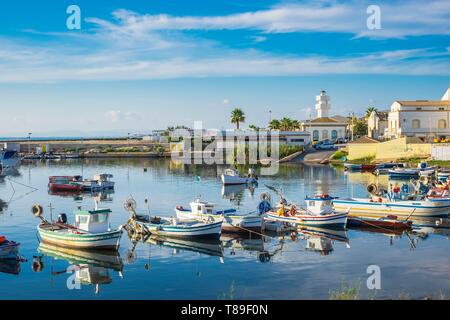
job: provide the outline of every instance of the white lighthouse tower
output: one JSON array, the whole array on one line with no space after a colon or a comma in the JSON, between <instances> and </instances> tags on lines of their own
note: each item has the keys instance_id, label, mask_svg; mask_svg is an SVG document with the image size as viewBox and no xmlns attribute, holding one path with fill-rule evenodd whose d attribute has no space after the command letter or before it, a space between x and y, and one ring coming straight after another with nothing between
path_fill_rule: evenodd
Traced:
<instances>
[{"instance_id":1,"label":"white lighthouse tower","mask_svg":"<svg viewBox=\"0 0 450 320\"><path fill-rule=\"evenodd\" d=\"M329 117L329 112L331 108L330 99L330 97L326 95L326 91L321 91L320 95L316 96L316 100L315 109L317 110L317 114L319 118L325 117Z\"/></svg>"}]
</instances>

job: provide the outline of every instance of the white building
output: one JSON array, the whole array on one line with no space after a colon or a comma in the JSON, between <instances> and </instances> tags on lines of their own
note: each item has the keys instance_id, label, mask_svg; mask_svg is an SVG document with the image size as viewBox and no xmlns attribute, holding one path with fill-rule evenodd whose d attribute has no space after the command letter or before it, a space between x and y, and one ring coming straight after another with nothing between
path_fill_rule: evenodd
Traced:
<instances>
[{"instance_id":1,"label":"white building","mask_svg":"<svg viewBox=\"0 0 450 320\"><path fill-rule=\"evenodd\" d=\"M388 116L389 112L385 111L378 111L374 110L370 115L367 120L368 132L368 137L375 139L381 139L379 140L385 139L386 134L388 126Z\"/></svg>"},{"instance_id":2,"label":"white building","mask_svg":"<svg viewBox=\"0 0 450 320\"><path fill-rule=\"evenodd\" d=\"M319 141L328 139L333 140L341 138L345 139L347 131L348 125L348 119L341 117L330 117L330 113L331 107L330 98L325 91L321 91L320 95L316 96L316 103L315 108L317 112L317 118L316 118L302 122L302 130L310 132L311 138L314 141Z\"/></svg>"},{"instance_id":3,"label":"white building","mask_svg":"<svg viewBox=\"0 0 450 320\"><path fill-rule=\"evenodd\" d=\"M445 93L441 100L420 100L410 101L396 100L392 104L388 119L388 134L390 138L396 138L404 136L414 136L424 138L428 140L435 138L445 138L450 137L450 111L449 88Z\"/></svg>"}]
</instances>

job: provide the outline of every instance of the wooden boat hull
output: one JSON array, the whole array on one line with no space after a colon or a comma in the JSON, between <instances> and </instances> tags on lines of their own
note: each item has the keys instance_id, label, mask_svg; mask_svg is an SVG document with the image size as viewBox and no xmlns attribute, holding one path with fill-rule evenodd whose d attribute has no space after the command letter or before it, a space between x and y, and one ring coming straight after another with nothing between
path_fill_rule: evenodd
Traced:
<instances>
[{"instance_id":1,"label":"wooden boat hull","mask_svg":"<svg viewBox=\"0 0 450 320\"><path fill-rule=\"evenodd\" d=\"M265 218L269 221L277 221L293 223L300 226L312 226L335 227L342 228L346 226L348 214L345 212L335 213L324 215L306 215L284 216L280 216L276 213L272 212L265 213Z\"/></svg>"},{"instance_id":2,"label":"wooden boat hull","mask_svg":"<svg viewBox=\"0 0 450 320\"><path fill-rule=\"evenodd\" d=\"M221 234L222 228L222 221L206 224L195 226L171 225L157 224L149 223L145 222L135 221L135 223L142 227L146 231L151 234L165 237L184 238L191 238L214 239L219 239Z\"/></svg>"},{"instance_id":3,"label":"wooden boat hull","mask_svg":"<svg viewBox=\"0 0 450 320\"><path fill-rule=\"evenodd\" d=\"M93 234L79 234L46 230L38 226L37 229L42 242L63 247L77 249L88 249L111 250L118 250L120 245L120 240L122 233L122 229L120 228L115 231L105 233Z\"/></svg>"},{"instance_id":4,"label":"wooden boat hull","mask_svg":"<svg viewBox=\"0 0 450 320\"><path fill-rule=\"evenodd\" d=\"M0 260L7 259L17 259L19 252L20 244L15 242L10 241L6 241L5 243L0 244Z\"/></svg>"},{"instance_id":5,"label":"wooden boat hull","mask_svg":"<svg viewBox=\"0 0 450 320\"><path fill-rule=\"evenodd\" d=\"M369 199L361 198L352 198L350 199L337 199L333 200L334 208L339 211L345 210L349 210L349 216L360 216L360 214L370 214L379 217L383 217L387 215L394 215L404 217L412 216L435 217L447 217L450 212L450 202L446 201L433 200L425 201L408 201L386 202L370 202Z\"/></svg>"},{"instance_id":6,"label":"wooden boat hull","mask_svg":"<svg viewBox=\"0 0 450 320\"><path fill-rule=\"evenodd\" d=\"M260 231L264 220L262 216L254 215L238 215L231 213L230 214L224 213L223 215L219 214L193 214L191 210L186 209L182 209L176 208L175 211L178 218L184 220L189 220L194 219L205 220L212 219L212 221L218 221L223 220L222 231L227 232L244 232L247 230Z\"/></svg>"},{"instance_id":7,"label":"wooden boat hull","mask_svg":"<svg viewBox=\"0 0 450 320\"><path fill-rule=\"evenodd\" d=\"M48 186L49 190L53 191L68 192L82 192L83 190L82 186L75 184L65 184L53 183L49 183Z\"/></svg>"}]
</instances>

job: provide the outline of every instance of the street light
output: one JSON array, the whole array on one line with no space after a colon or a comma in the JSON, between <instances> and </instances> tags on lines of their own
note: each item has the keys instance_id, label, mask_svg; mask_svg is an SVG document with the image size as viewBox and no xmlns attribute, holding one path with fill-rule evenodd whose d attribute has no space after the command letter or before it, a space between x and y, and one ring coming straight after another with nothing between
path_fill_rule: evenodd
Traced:
<instances>
[{"instance_id":1,"label":"street light","mask_svg":"<svg viewBox=\"0 0 450 320\"><path fill-rule=\"evenodd\" d=\"M31 154L31 137L32 133L30 131L28 134L28 154Z\"/></svg>"}]
</instances>

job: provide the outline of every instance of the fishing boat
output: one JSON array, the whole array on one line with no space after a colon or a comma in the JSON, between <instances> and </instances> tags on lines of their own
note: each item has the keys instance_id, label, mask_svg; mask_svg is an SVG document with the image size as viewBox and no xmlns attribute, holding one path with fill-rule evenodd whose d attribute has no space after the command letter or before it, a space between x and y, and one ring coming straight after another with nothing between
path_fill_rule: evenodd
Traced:
<instances>
[{"instance_id":1,"label":"fishing boat","mask_svg":"<svg viewBox=\"0 0 450 320\"><path fill-rule=\"evenodd\" d=\"M79 183L83 180L81 176L50 176L49 179L48 187L49 191L58 192L82 192L83 190L83 186Z\"/></svg>"},{"instance_id":2,"label":"fishing boat","mask_svg":"<svg viewBox=\"0 0 450 320\"><path fill-rule=\"evenodd\" d=\"M176 217L163 217L157 216L151 217L148 215L138 215L136 211L136 203L134 199L130 198L125 201L124 206L127 211L131 214L127 224L127 230L145 235L153 235L165 237L184 238L199 238L216 239L220 238L222 230L223 219L219 221L214 221L213 219L209 218L204 221L195 219L187 220L181 220Z\"/></svg>"},{"instance_id":3,"label":"fishing boat","mask_svg":"<svg viewBox=\"0 0 450 320\"><path fill-rule=\"evenodd\" d=\"M372 171L376 169L378 165L374 164L360 164L344 163L344 166L345 170L352 171Z\"/></svg>"},{"instance_id":4,"label":"fishing boat","mask_svg":"<svg viewBox=\"0 0 450 320\"><path fill-rule=\"evenodd\" d=\"M409 200L405 200L385 197L383 196L373 196L369 198L339 198L333 199L333 205L336 210L349 210L349 215L359 217L366 215L372 215L380 217L384 217L387 215L394 215L404 217L422 216L427 217L447 217L450 212L450 201L440 200L439 198L433 199L418 195L409 197Z\"/></svg>"},{"instance_id":5,"label":"fishing boat","mask_svg":"<svg viewBox=\"0 0 450 320\"><path fill-rule=\"evenodd\" d=\"M225 185L229 185L244 184L256 183L258 182L258 178L255 173L253 169L249 169L249 173L247 177L241 176L238 170L236 169L230 168L225 170L225 171L221 176L222 183Z\"/></svg>"},{"instance_id":6,"label":"fishing boat","mask_svg":"<svg viewBox=\"0 0 450 320\"><path fill-rule=\"evenodd\" d=\"M0 260L13 259L18 259L19 256L19 252L20 244L13 241L7 240L8 239L4 236L0 236Z\"/></svg>"},{"instance_id":7,"label":"fishing boat","mask_svg":"<svg viewBox=\"0 0 450 320\"><path fill-rule=\"evenodd\" d=\"M242 214L233 208L221 210L216 210L214 203L203 201L197 199L190 203L190 208L186 208L180 205L175 207L176 216L181 220L190 220L194 219L205 220L211 219L213 221L223 221L222 230L226 232L246 232L250 230L261 232L261 227L264 219L261 215L255 212L246 214Z\"/></svg>"},{"instance_id":8,"label":"fishing boat","mask_svg":"<svg viewBox=\"0 0 450 320\"><path fill-rule=\"evenodd\" d=\"M63 213L59 215L57 221L47 221L43 216L43 210L41 206L37 205L33 206L32 213L41 219L40 223L37 227L38 232L42 242L55 245L62 246L67 248L84 249L95 249L118 250L122 233L122 226L114 230L110 228L109 222L109 218L112 211L109 209L102 209L97 207L96 201L94 210L82 210L80 207L74 211L75 220L75 224L67 224L67 215Z\"/></svg>"},{"instance_id":9,"label":"fishing boat","mask_svg":"<svg viewBox=\"0 0 450 320\"><path fill-rule=\"evenodd\" d=\"M223 221L213 222L209 222L207 221L203 222L196 220L180 220L174 217L170 218L162 217L145 217L141 216L137 219L134 219L133 223L135 229L141 230L141 232L165 237L186 238L202 238L219 239L221 234L222 226Z\"/></svg>"},{"instance_id":10,"label":"fishing boat","mask_svg":"<svg viewBox=\"0 0 450 320\"><path fill-rule=\"evenodd\" d=\"M389 177L394 179L396 178L400 179L404 179L413 178L421 176L429 176L433 175L438 168L435 166L431 167L425 162L420 162L417 167L418 168L396 168L388 170Z\"/></svg>"},{"instance_id":11,"label":"fishing boat","mask_svg":"<svg viewBox=\"0 0 450 320\"><path fill-rule=\"evenodd\" d=\"M101 173L94 176L93 180L97 181L97 183L100 189L103 190L109 190L114 189L115 184L116 183L110 180L113 178L113 174Z\"/></svg>"},{"instance_id":12,"label":"fishing boat","mask_svg":"<svg viewBox=\"0 0 450 320\"><path fill-rule=\"evenodd\" d=\"M316 226L340 228L345 227L347 220L348 212L345 208L341 211L332 209L332 201L334 198L327 195L317 195L313 197L306 197L306 209L298 208L294 205L285 205L283 202L276 211L273 209L265 213L265 218L269 221L276 221L292 223L299 226Z\"/></svg>"}]
</instances>

